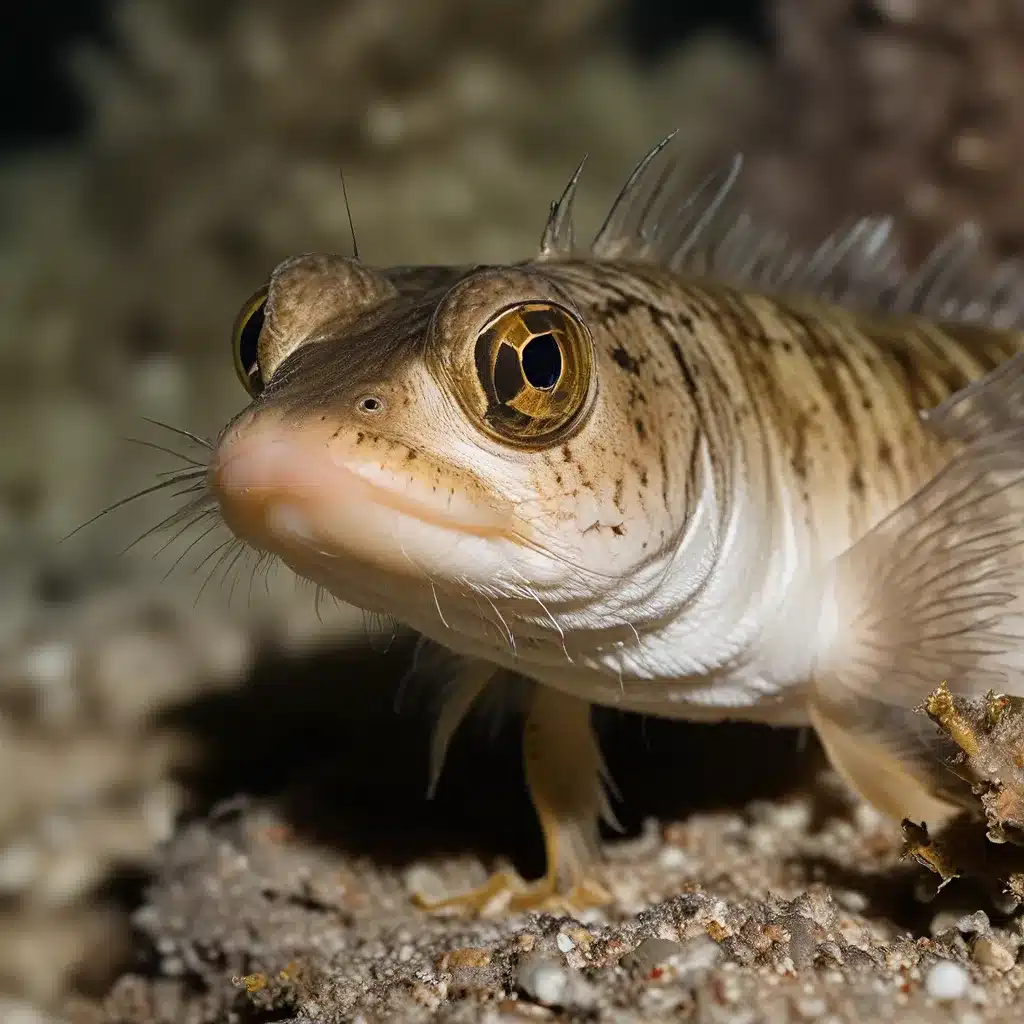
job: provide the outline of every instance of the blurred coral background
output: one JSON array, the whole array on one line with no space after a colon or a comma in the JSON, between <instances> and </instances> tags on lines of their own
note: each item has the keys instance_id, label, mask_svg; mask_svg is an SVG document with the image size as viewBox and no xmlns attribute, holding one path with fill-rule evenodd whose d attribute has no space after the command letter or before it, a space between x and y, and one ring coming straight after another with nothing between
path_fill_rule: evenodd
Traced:
<instances>
[{"instance_id":1,"label":"blurred coral background","mask_svg":"<svg viewBox=\"0 0 1024 1024\"><path fill-rule=\"evenodd\" d=\"M348 223L339 173L343 169L363 258L380 263L514 260L531 255L551 201L583 154L590 154L578 205L583 230L592 229L633 163L670 129L684 133L696 177L741 148L749 157L743 185L779 226L811 240L858 213L892 213L911 253L919 255L966 218L982 222L990 256L1024 249L1024 12L1013 0L786 0L685 3L648 0L68 0L5 13L1 65L5 110L0 171L0 729L0 1022L48 1022L71 993L100 996L127 961L130 911L137 905L158 842L207 796L189 782L204 741L181 725L180 709L250 683L256 665L366 638L361 615L333 606L316 615L311 593L276 577L249 598L216 581L194 602L203 577L185 562L164 579L180 545L154 557L155 542L118 552L170 511L165 498L146 499L107 516L62 544L60 538L109 503L153 482L174 460L125 437L182 447L147 419L209 435L245 403L231 367L228 330L237 309L279 260L303 251L348 251Z\"/></svg>"}]
</instances>

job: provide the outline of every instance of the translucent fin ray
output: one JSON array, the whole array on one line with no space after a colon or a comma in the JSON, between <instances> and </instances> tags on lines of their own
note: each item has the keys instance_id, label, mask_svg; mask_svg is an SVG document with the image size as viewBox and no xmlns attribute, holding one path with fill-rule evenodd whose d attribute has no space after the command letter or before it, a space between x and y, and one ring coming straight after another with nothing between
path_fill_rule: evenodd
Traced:
<instances>
[{"instance_id":1,"label":"translucent fin ray","mask_svg":"<svg viewBox=\"0 0 1024 1024\"><path fill-rule=\"evenodd\" d=\"M895 240L892 220L886 216L867 216L841 226L815 246L802 246L743 203L738 186L744 161L739 154L699 182L694 181L689 161L681 152L684 138L674 132L651 150L632 171L585 255L599 260L643 263L661 266L684 275L709 278L729 286L765 293L818 299L869 312L923 315L938 319L1005 329L1024 327L1024 264L1012 260L983 272L979 258L980 231L975 224L965 224L939 243L916 270L910 270ZM578 167L560 201L553 205L541 246L541 260L566 259L574 255L572 240L572 205L580 171Z\"/></svg>"},{"instance_id":2,"label":"translucent fin ray","mask_svg":"<svg viewBox=\"0 0 1024 1024\"><path fill-rule=\"evenodd\" d=\"M576 191L586 160L585 156L577 166L559 200L552 204L548 220L543 233L538 257L540 261L571 257L574 252L574 235L573 208Z\"/></svg>"}]
</instances>

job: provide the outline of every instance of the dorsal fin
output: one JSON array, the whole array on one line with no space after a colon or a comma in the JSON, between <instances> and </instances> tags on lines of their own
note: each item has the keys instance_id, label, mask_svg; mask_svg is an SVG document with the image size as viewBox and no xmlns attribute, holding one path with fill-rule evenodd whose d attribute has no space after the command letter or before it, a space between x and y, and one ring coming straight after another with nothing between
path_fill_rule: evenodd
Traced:
<instances>
[{"instance_id":1,"label":"dorsal fin","mask_svg":"<svg viewBox=\"0 0 1024 1024\"><path fill-rule=\"evenodd\" d=\"M728 166L711 174L694 189L691 184L680 190L677 147L672 145L677 136L674 132L652 150L636 167L620 192L590 248L596 257L608 259L633 258L666 266L672 269L682 269L687 258L699 244L704 233L712 225L730 194L742 168L742 155L735 156Z\"/></svg>"},{"instance_id":2,"label":"dorsal fin","mask_svg":"<svg viewBox=\"0 0 1024 1024\"><path fill-rule=\"evenodd\" d=\"M895 240L890 217L866 217L841 227L815 247L799 247L786 234L745 210L736 193L743 159L738 155L695 186L679 155L680 136L674 132L652 149L632 171L589 249L591 258L658 264L683 274L710 278L731 286L772 294L809 297L868 311L925 315L938 319L1008 329L1024 327L1024 264L1014 260L985 271L980 254L981 231L968 222L937 245L916 270L909 271ZM579 167L559 203L553 206L542 245L543 259L567 258L571 253L571 202L579 176Z\"/></svg>"},{"instance_id":3,"label":"dorsal fin","mask_svg":"<svg viewBox=\"0 0 1024 1024\"><path fill-rule=\"evenodd\" d=\"M586 159L585 155L571 177L559 200L552 203L548 220L543 233L538 258L540 260L567 258L573 256L574 242L573 206L577 187Z\"/></svg>"}]
</instances>

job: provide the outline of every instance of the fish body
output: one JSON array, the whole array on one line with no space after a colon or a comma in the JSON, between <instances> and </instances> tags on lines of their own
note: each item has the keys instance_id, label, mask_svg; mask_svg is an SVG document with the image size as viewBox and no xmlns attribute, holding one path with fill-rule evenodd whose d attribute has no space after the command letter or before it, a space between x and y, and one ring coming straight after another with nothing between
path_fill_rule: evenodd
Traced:
<instances>
[{"instance_id":1,"label":"fish body","mask_svg":"<svg viewBox=\"0 0 1024 1024\"><path fill-rule=\"evenodd\" d=\"M1019 659L1016 595L1023 565L1017 526L1021 360L1014 292L969 297L955 271L971 241L966 235L914 276L900 269L884 221L865 221L802 254L727 207L736 169L688 194L674 175L671 146L661 145L637 168L588 252L576 251L570 210L578 173L553 209L536 260L502 267L371 268L345 256L303 256L281 265L240 321L238 363L255 400L221 433L209 482L231 531L351 604L393 616L461 658L438 725L434 771L439 770L448 738L486 688L513 672L536 684L526 719L527 775L549 844L549 873L541 897L585 890L597 815L607 810L588 709L595 703L674 718L814 724L836 764L859 789L890 813L939 815L956 798L943 790L939 738L925 733L912 708L945 677L968 691L1010 676Z\"/></svg>"}]
</instances>

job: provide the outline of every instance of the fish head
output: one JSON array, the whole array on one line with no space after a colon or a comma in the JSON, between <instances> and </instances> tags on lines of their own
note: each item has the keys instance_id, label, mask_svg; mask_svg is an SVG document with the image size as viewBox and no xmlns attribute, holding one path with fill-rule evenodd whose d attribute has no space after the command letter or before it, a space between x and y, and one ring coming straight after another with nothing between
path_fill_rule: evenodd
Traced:
<instances>
[{"instance_id":1,"label":"fish head","mask_svg":"<svg viewBox=\"0 0 1024 1024\"><path fill-rule=\"evenodd\" d=\"M645 448L635 426L637 382L624 373L604 330L551 269L538 264L475 268L374 269L344 256L302 256L279 266L266 288L244 307L236 333L236 363L254 401L222 431L208 477L224 520L236 535L352 605L388 614L450 644L452 633L494 635L496 615L505 633L551 636L607 613L608 600L683 527L682 506L657 466L656 417L648 415Z\"/></svg>"}]
</instances>

